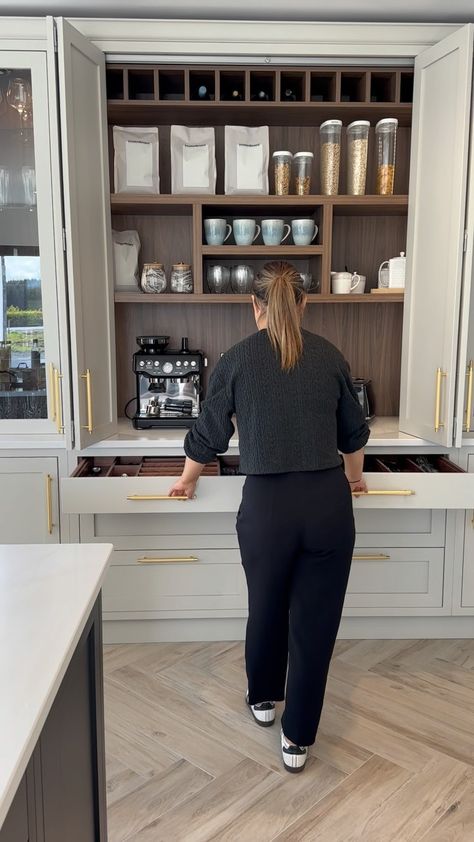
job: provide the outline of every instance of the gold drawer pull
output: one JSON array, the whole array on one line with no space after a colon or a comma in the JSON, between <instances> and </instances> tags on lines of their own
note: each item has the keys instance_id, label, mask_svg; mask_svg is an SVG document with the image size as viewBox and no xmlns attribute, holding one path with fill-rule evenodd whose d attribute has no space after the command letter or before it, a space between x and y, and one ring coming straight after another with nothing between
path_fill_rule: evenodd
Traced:
<instances>
[{"instance_id":1,"label":"gold drawer pull","mask_svg":"<svg viewBox=\"0 0 474 842\"><path fill-rule=\"evenodd\" d=\"M51 397L52 403L52 421L56 423L57 419L57 408L56 397L55 374L55 369L54 365L50 361L49 366L49 389Z\"/></svg>"},{"instance_id":2,"label":"gold drawer pull","mask_svg":"<svg viewBox=\"0 0 474 842\"><path fill-rule=\"evenodd\" d=\"M60 380L64 377L60 373L58 369L54 369L54 383L55 405L55 417L57 428L58 433L64 433L64 429L62 409L62 399L60 385Z\"/></svg>"},{"instance_id":3,"label":"gold drawer pull","mask_svg":"<svg viewBox=\"0 0 474 842\"><path fill-rule=\"evenodd\" d=\"M473 400L473 392L474 370L474 363L471 359L469 363L466 374L467 380L467 390L466 411L466 415L464 429L465 432L471 432L471 424Z\"/></svg>"},{"instance_id":4,"label":"gold drawer pull","mask_svg":"<svg viewBox=\"0 0 474 842\"><path fill-rule=\"evenodd\" d=\"M441 412L441 401L442 379L447 377L447 373L442 371L442 369L438 367L436 371L436 387L435 408L434 431L437 432L446 425L440 420Z\"/></svg>"},{"instance_id":5,"label":"gold drawer pull","mask_svg":"<svg viewBox=\"0 0 474 842\"><path fill-rule=\"evenodd\" d=\"M126 500L135 501L151 501L170 500L185 501L191 499L186 496L180 496L158 495L141 495L136 494L132 495L128 495Z\"/></svg>"},{"instance_id":6,"label":"gold drawer pull","mask_svg":"<svg viewBox=\"0 0 474 842\"><path fill-rule=\"evenodd\" d=\"M86 394L87 416L87 424L81 426L81 429L86 429L91 435L93 431L93 408L92 395L91 372L88 368L85 373L80 375L82 380L83 378L86 383Z\"/></svg>"},{"instance_id":7,"label":"gold drawer pull","mask_svg":"<svg viewBox=\"0 0 474 842\"><path fill-rule=\"evenodd\" d=\"M390 555L381 553L379 554L355 555L352 556L353 560L365 560L369 561L382 560L386 560L390 559Z\"/></svg>"},{"instance_id":8,"label":"gold drawer pull","mask_svg":"<svg viewBox=\"0 0 474 842\"><path fill-rule=\"evenodd\" d=\"M52 497L52 488L51 488L53 479L51 475L47 474L45 479L46 481L46 496L47 518L47 526L48 534L52 535L54 523L53 522Z\"/></svg>"},{"instance_id":9,"label":"gold drawer pull","mask_svg":"<svg viewBox=\"0 0 474 842\"><path fill-rule=\"evenodd\" d=\"M200 560L194 556L185 556L183 557L143 557L137 559L137 563L142 564L152 564L184 562L196 562Z\"/></svg>"},{"instance_id":10,"label":"gold drawer pull","mask_svg":"<svg viewBox=\"0 0 474 842\"><path fill-rule=\"evenodd\" d=\"M352 495L357 497L362 496L411 496L415 494L415 490L403 489L388 490L369 490L365 492L360 492L356 491L352 492Z\"/></svg>"}]
</instances>

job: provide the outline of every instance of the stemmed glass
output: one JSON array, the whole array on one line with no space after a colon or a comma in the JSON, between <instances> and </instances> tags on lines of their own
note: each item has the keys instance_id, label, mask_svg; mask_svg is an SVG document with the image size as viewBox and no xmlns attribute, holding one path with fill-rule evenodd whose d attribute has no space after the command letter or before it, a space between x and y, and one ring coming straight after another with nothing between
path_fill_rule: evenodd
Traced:
<instances>
[{"instance_id":1,"label":"stemmed glass","mask_svg":"<svg viewBox=\"0 0 474 842\"><path fill-rule=\"evenodd\" d=\"M16 77L9 83L6 96L8 104L17 111L20 117L21 125L27 120L31 109L32 96L30 83L20 77ZM21 130L19 134L24 134Z\"/></svg>"}]
</instances>

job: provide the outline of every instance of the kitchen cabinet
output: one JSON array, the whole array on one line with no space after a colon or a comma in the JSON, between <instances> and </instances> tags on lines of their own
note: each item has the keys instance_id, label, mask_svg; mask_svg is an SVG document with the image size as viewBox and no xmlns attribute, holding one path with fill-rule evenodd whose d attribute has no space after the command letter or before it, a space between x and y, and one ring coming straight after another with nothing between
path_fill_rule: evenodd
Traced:
<instances>
[{"instance_id":1,"label":"kitchen cabinet","mask_svg":"<svg viewBox=\"0 0 474 842\"><path fill-rule=\"evenodd\" d=\"M2 581L1 608L1 674L10 676L2 688L1 709L2 733L2 765L0 771L0 842L107 842L102 656L101 586L112 547L97 544L93 547L65 545L47 549L42 546L0 546L0 565Z\"/></svg>"},{"instance_id":2,"label":"kitchen cabinet","mask_svg":"<svg viewBox=\"0 0 474 842\"><path fill-rule=\"evenodd\" d=\"M451 447L458 432L455 420L456 392L459 378L464 392L465 366L463 359L457 363L462 283L466 284L465 297L471 282L471 271L464 265L465 227L472 80L473 28L467 25L418 56L415 65L414 111L407 249L407 295L404 320L400 418L400 428L404 431Z\"/></svg>"},{"instance_id":3,"label":"kitchen cabinet","mask_svg":"<svg viewBox=\"0 0 474 842\"><path fill-rule=\"evenodd\" d=\"M60 543L60 534L59 492L58 488L59 480L57 459L53 457L43 457L31 458L27 456L11 458L0 457L0 531L2 543Z\"/></svg>"},{"instance_id":4,"label":"kitchen cabinet","mask_svg":"<svg viewBox=\"0 0 474 842\"><path fill-rule=\"evenodd\" d=\"M60 18L57 23L59 86L67 263L70 310L72 373L76 447L82 448L110 435L115 428L116 416L115 371L115 347L113 315L108 169L104 54L98 50L71 25Z\"/></svg>"},{"instance_id":5,"label":"kitchen cabinet","mask_svg":"<svg viewBox=\"0 0 474 842\"><path fill-rule=\"evenodd\" d=\"M55 440L59 446L65 446L70 429L68 374L68 344L64 289L61 274L58 270L55 231L54 185L59 179L59 164L54 145L54 110L49 109L48 68L46 51L4 49L8 43L0 37L0 383L0 434L14 434L18 439L39 436Z\"/></svg>"}]
</instances>

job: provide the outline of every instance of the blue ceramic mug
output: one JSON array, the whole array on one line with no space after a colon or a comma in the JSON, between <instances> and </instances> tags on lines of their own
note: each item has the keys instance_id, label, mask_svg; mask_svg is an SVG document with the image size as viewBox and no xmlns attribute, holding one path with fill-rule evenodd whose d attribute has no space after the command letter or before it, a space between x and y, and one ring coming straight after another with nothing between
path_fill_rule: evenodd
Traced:
<instances>
[{"instance_id":1,"label":"blue ceramic mug","mask_svg":"<svg viewBox=\"0 0 474 842\"><path fill-rule=\"evenodd\" d=\"M286 224L281 219L266 219L262 221L261 228L264 244L270 246L278 246L287 239L290 233L291 229L290 225ZM287 229L286 233L284 235L284 229Z\"/></svg>"},{"instance_id":2,"label":"blue ceramic mug","mask_svg":"<svg viewBox=\"0 0 474 842\"><path fill-rule=\"evenodd\" d=\"M227 223L225 219L217 219L204 219L204 225L205 235L207 244L213 246L220 246L226 242L232 232L232 226Z\"/></svg>"},{"instance_id":3,"label":"blue ceramic mug","mask_svg":"<svg viewBox=\"0 0 474 842\"><path fill-rule=\"evenodd\" d=\"M315 239L318 232L318 228L312 219L296 219L292 221L291 226L294 244L297 246L306 246L311 244Z\"/></svg>"},{"instance_id":4,"label":"blue ceramic mug","mask_svg":"<svg viewBox=\"0 0 474 842\"><path fill-rule=\"evenodd\" d=\"M233 223L233 228L235 243L239 246L247 246L252 244L256 240L260 233L260 227L254 219L235 219Z\"/></svg>"}]
</instances>

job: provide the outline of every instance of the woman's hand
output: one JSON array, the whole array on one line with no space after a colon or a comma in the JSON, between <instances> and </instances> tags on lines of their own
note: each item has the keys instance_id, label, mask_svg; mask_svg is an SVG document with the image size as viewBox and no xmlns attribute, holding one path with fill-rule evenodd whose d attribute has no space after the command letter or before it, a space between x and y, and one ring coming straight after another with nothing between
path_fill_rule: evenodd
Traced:
<instances>
[{"instance_id":1,"label":"woman's hand","mask_svg":"<svg viewBox=\"0 0 474 842\"><path fill-rule=\"evenodd\" d=\"M348 477L348 481L352 492L356 494L361 493L367 492L368 488L365 480L363 476L359 480L351 481Z\"/></svg>"},{"instance_id":2,"label":"woman's hand","mask_svg":"<svg viewBox=\"0 0 474 842\"><path fill-rule=\"evenodd\" d=\"M188 497L186 498L191 499L195 496L195 492L197 483L196 481L184 481L181 477L172 487L169 492L169 497Z\"/></svg>"}]
</instances>

